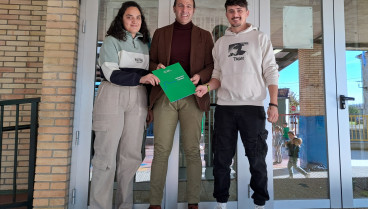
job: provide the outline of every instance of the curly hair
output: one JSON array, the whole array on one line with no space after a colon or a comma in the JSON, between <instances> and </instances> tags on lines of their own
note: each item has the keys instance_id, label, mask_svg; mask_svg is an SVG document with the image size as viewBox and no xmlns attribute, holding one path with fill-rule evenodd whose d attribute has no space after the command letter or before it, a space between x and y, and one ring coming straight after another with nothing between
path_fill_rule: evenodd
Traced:
<instances>
[{"instance_id":1,"label":"curly hair","mask_svg":"<svg viewBox=\"0 0 368 209\"><path fill-rule=\"evenodd\" d=\"M247 0L226 0L225 5L225 9L227 9L227 6L233 6L238 5L236 6L245 7L248 11L248 4Z\"/></svg>"},{"instance_id":2,"label":"curly hair","mask_svg":"<svg viewBox=\"0 0 368 209\"><path fill-rule=\"evenodd\" d=\"M150 35L148 29L145 19L145 17L140 6L136 2L132 1L128 1L123 3L118 13L112 22L106 34L106 36L112 36L119 40L126 41L126 33L123 22L123 16L126 10L130 7L135 7L140 11L141 15L141 21L142 21L140 30L138 31L144 36L139 39L141 39L143 43L148 43L150 39Z\"/></svg>"}]
</instances>

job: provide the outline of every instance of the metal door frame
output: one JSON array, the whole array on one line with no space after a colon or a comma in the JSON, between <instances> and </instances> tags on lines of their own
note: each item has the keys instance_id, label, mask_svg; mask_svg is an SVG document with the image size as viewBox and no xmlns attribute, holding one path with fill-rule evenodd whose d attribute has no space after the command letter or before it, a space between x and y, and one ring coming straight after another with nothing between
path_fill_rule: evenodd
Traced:
<instances>
[{"instance_id":1,"label":"metal door frame","mask_svg":"<svg viewBox=\"0 0 368 209\"><path fill-rule=\"evenodd\" d=\"M354 199L353 195L352 176L351 156L350 133L350 128L348 119L349 115L348 108L344 109L340 109L340 107L337 107L337 114L339 140L338 141L340 145L339 147L340 155L338 159L340 159L340 165L342 205L343 208L349 208L368 207L368 198ZM347 82L346 59L345 21L344 0L335 0L333 10L334 8L334 13L335 39L336 69L336 94L337 106L339 106L339 95L347 95Z\"/></svg>"},{"instance_id":2,"label":"metal door frame","mask_svg":"<svg viewBox=\"0 0 368 209\"><path fill-rule=\"evenodd\" d=\"M326 115L328 144L329 181L330 187L330 199L312 200L273 200L273 182L272 151L266 156L269 181L269 191L271 199L266 203L266 208L278 208L283 209L300 207L307 208L330 208L368 206L360 200L352 200L351 170L342 168L350 167L350 141L337 140L348 136L349 127L346 121L348 117L348 111L338 109L338 95L346 93L345 46L344 5L344 0L323 0L323 13L324 66L326 75L332 75L325 78ZM91 145L92 112L93 106L94 78L95 62L90 62L96 58L96 45L90 43L97 43L97 28L99 0L82 0L80 10L80 25L76 93L74 123L70 184L69 195L69 208L86 208L88 195L89 160ZM251 0L249 22L259 26L261 30L270 36L270 0L261 1ZM243 166L238 166L238 194L248 194L248 184L250 177L248 169L249 165L244 155L244 149L239 139L238 146L238 163ZM172 7L173 1L159 0L159 9L158 26L162 27L172 22ZM164 201L167 206L175 205L179 208L186 208L185 203L177 203L177 196L178 190L177 186L171 186L166 189ZM169 164L170 167L178 167L179 149L178 129L175 134L174 146ZM252 198L241 198L236 202L229 203L230 208L234 207L243 208L251 207L253 203ZM167 185L177 185L178 179L178 169L168 169ZM216 202L204 202L200 204L201 208L213 208ZM272 147L272 136L270 133L267 142L269 147ZM147 204L138 204L135 208L146 208ZM267 123L266 127L271 134L271 124ZM265 107L267 107L269 99L267 99Z\"/></svg>"}]
</instances>

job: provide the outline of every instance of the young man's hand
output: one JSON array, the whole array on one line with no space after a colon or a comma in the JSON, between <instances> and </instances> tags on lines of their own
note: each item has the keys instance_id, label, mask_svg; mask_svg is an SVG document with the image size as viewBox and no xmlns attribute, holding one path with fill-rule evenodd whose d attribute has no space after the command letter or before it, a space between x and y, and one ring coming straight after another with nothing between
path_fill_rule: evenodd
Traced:
<instances>
[{"instance_id":1,"label":"young man's hand","mask_svg":"<svg viewBox=\"0 0 368 209\"><path fill-rule=\"evenodd\" d=\"M268 115L267 120L272 123L278 122L277 121L279 116L278 113L278 108L274 106L269 106L267 112L267 117Z\"/></svg>"},{"instance_id":2,"label":"young man's hand","mask_svg":"<svg viewBox=\"0 0 368 209\"><path fill-rule=\"evenodd\" d=\"M208 90L206 86L204 85L200 85L196 87L195 92L196 92L195 95L199 97L201 97L208 92Z\"/></svg>"}]
</instances>

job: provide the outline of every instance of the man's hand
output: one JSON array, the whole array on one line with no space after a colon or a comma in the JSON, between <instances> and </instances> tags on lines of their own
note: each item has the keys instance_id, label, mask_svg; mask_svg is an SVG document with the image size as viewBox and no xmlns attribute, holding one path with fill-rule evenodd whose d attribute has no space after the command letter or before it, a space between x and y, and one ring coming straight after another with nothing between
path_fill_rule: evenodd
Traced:
<instances>
[{"instance_id":1,"label":"man's hand","mask_svg":"<svg viewBox=\"0 0 368 209\"><path fill-rule=\"evenodd\" d=\"M148 74L145 76L141 77L140 81L139 82L143 84L151 84L153 86L158 85L160 82L159 78L153 74Z\"/></svg>"},{"instance_id":2,"label":"man's hand","mask_svg":"<svg viewBox=\"0 0 368 209\"><path fill-rule=\"evenodd\" d=\"M278 108L274 106L269 106L267 112L267 116L268 116L267 120L272 123L278 122L277 121L279 116L278 113Z\"/></svg>"},{"instance_id":3,"label":"man's hand","mask_svg":"<svg viewBox=\"0 0 368 209\"><path fill-rule=\"evenodd\" d=\"M193 76L190 80L192 81L194 85L197 85L200 79L200 76L197 74L193 75Z\"/></svg>"},{"instance_id":4,"label":"man's hand","mask_svg":"<svg viewBox=\"0 0 368 209\"><path fill-rule=\"evenodd\" d=\"M201 97L208 92L208 90L206 86L204 85L200 85L196 87L195 92L196 92L195 95L199 97Z\"/></svg>"},{"instance_id":5,"label":"man's hand","mask_svg":"<svg viewBox=\"0 0 368 209\"><path fill-rule=\"evenodd\" d=\"M161 69L165 69L166 67L166 66L160 63L159 63L156 68L156 70Z\"/></svg>"}]
</instances>

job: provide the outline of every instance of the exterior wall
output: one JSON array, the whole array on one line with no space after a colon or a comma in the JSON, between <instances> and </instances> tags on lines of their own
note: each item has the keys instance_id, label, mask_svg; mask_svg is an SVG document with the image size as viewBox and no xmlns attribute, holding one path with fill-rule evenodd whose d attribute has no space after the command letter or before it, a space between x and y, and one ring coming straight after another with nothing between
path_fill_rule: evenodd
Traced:
<instances>
[{"instance_id":1,"label":"exterior wall","mask_svg":"<svg viewBox=\"0 0 368 209\"><path fill-rule=\"evenodd\" d=\"M0 100L16 99L20 99L39 96L41 87L41 79L43 56L44 37L45 25L46 1L18 0L0 0L0 88Z\"/></svg>"},{"instance_id":2,"label":"exterior wall","mask_svg":"<svg viewBox=\"0 0 368 209\"><path fill-rule=\"evenodd\" d=\"M45 40L45 48L42 79L42 91L39 115L39 123L35 182L34 203L34 208L67 208L68 200L68 190L70 174L72 136L73 117L76 75L79 13L79 0L49 0L47 10L47 18Z\"/></svg>"},{"instance_id":3,"label":"exterior wall","mask_svg":"<svg viewBox=\"0 0 368 209\"><path fill-rule=\"evenodd\" d=\"M45 33L47 1L17 0L0 0L0 100L21 99L27 98L40 97L41 92L41 88L43 65L44 37ZM0 190L4 192L12 190L14 163L15 131L10 131L3 134L2 155L2 166L0 184ZM17 190L27 190L28 172L29 136L29 130L19 131L17 170ZM14 126L16 121L15 114L15 106L6 106L4 113L4 126ZM19 105L20 114L19 121L20 125L25 124L29 124L30 118L30 105Z\"/></svg>"},{"instance_id":4,"label":"exterior wall","mask_svg":"<svg viewBox=\"0 0 368 209\"><path fill-rule=\"evenodd\" d=\"M39 109L39 123L36 168L34 200L34 208L67 208L71 152L72 133L77 57L77 49L79 21L79 0L0 0L0 100L21 99L26 98L41 97L41 103ZM0 178L0 190L12 190L12 177L11 172L14 159L14 132L6 132L3 136L2 180ZM26 164L29 145L29 134L21 132L19 136L20 150L18 160L18 170L17 189L27 189L26 181L28 168ZM14 107L5 108L4 126L14 125ZM20 123L29 122L29 106L20 106Z\"/></svg>"}]
</instances>

